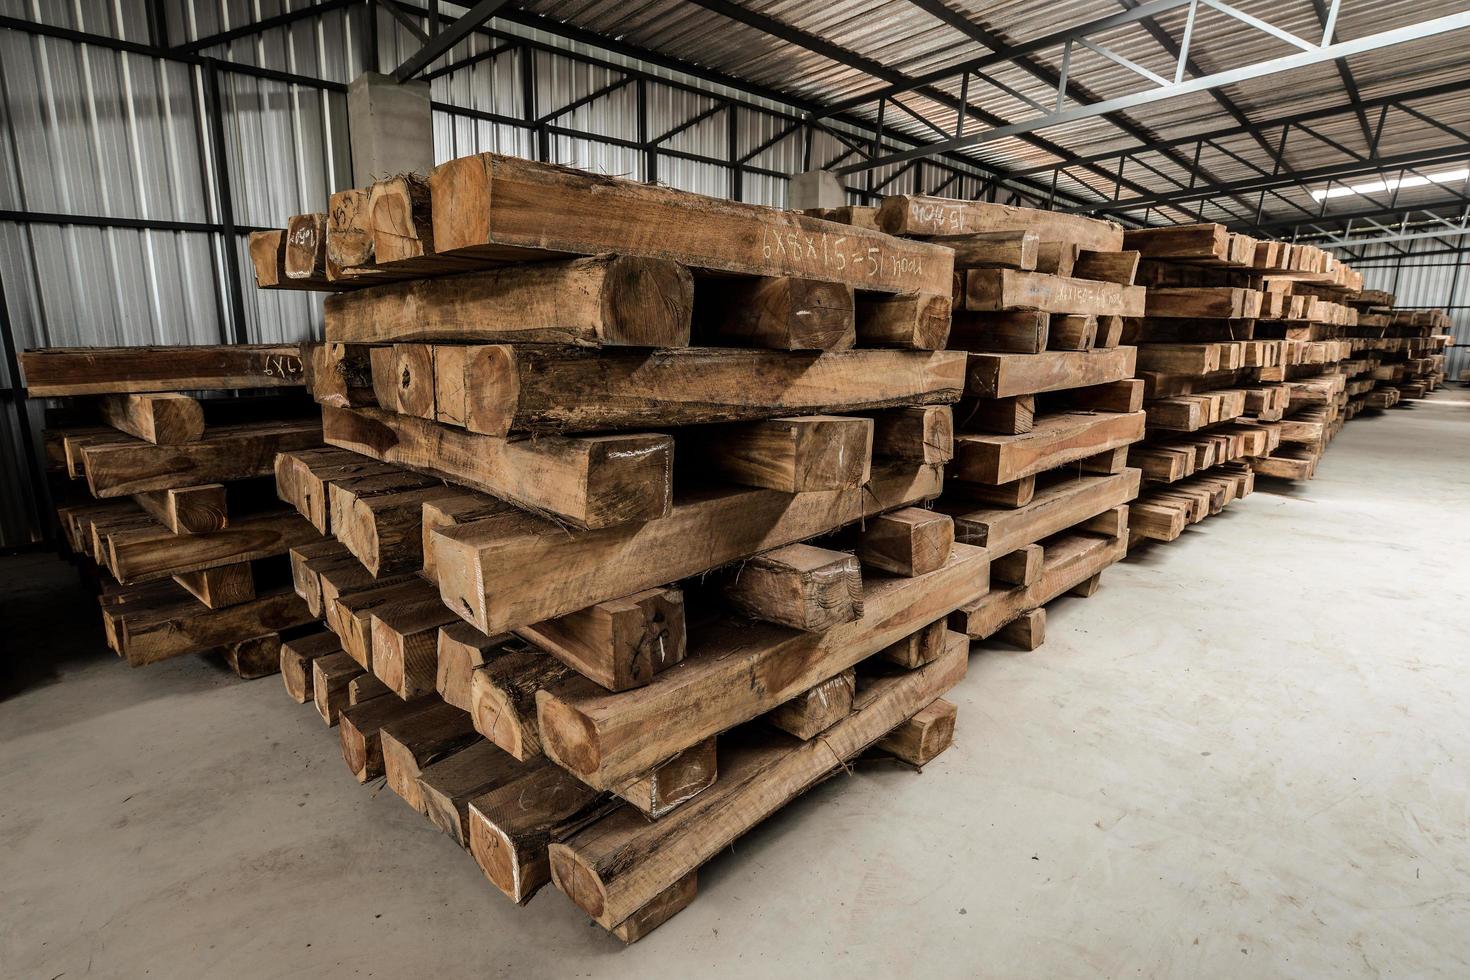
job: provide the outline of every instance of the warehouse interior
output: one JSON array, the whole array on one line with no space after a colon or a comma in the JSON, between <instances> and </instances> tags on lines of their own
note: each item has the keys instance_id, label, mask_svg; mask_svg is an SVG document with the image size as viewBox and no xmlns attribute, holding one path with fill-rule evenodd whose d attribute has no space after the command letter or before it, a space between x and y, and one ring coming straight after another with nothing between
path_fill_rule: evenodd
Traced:
<instances>
[{"instance_id":1,"label":"warehouse interior","mask_svg":"<svg viewBox=\"0 0 1470 980\"><path fill-rule=\"evenodd\" d=\"M74 0L0 0L0 650L0 976L702 975L1177 976L1463 976L1470 968L1465 697L1470 489L1470 10L1440 1L888 0ZM632 673L594 662L587 636L621 614L640 621Z\"/></svg>"}]
</instances>

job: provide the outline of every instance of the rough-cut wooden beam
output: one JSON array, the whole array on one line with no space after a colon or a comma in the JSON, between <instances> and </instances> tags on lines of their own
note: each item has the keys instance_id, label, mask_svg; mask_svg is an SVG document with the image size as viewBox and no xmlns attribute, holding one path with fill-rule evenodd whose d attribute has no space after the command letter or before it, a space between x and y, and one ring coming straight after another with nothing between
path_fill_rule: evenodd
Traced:
<instances>
[{"instance_id":1,"label":"rough-cut wooden beam","mask_svg":"<svg viewBox=\"0 0 1470 980\"><path fill-rule=\"evenodd\" d=\"M149 491L133 495L132 500L156 520L175 534L195 534L220 530L228 525L226 489L223 484L211 483L188 487L181 487L158 491Z\"/></svg>"},{"instance_id":2,"label":"rough-cut wooden beam","mask_svg":"<svg viewBox=\"0 0 1470 980\"><path fill-rule=\"evenodd\" d=\"M806 631L821 632L840 623L853 621L861 615L862 578L858 559L853 555L799 543L758 555L740 564L722 585L721 592L728 603L752 617Z\"/></svg>"},{"instance_id":3,"label":"rough-cut wooden beam","mask_svg":"<svg viewBox=\"0 0 1470 980\"><path fill-rule=\"evenodd\" d=\"M648 683L657 673L683 661L687 650L686 621L682 591L676 587L657 587L617 599L600 602L585 609L516 630L518 634L585 677L612 691L626 690ZM458 624L463 629L473 629L467 624Z\"/></svg>"},{"instance_id":4,"label":"rough-cut wooden beam","mask_svg":"<svg viewBox=\"0 0 1470 980\"><path fill-rule=\"evenodd\" d=\"M1082 247L1102 251L1116 251L1124 247L1124 233L1121 225L1108 221L1027 208L918 195L893 195L885 198L879 209L878 224L885 231L891 234L927 237L961 235L1002 231L1032 231L1040 241L1070 240Z\"/></svg>"},{"instance_id":5,"label":"rough-cut wooden beam","mask_svg":"<svg viewBox=\"0 0 1470 980\"><path fill-rule=\"evenodd\" d=\"M585 432L751 420L794 414L839 413L903 405L945 403L957 400L964 381L965 355L950 351L849 350L812 353L710 348L598 353L561 349L483 345L467 355L464 363L465 427L482 434L503 435L512 432Z\"/></svg>"},{"instance_id":6,"label":"rough-cut wooden beam","mask_svg":"<svg viewBox=\"0 0 1470 980\"><path fill-rule=\"evenodd\" d=\"M768 730L752 730L747 737L721 742L720 779L708 790L660 820L651 823L633 807L620 810L549 848L552 877L558 887L605 928L616 928L755 825L962 680L968 660L968 643L956 636L941 659L918 670L881 677L860 690L854 712L819 738L805 742Z\"/></svg>"},{"instance_id":7,"label":"rough-cut wooden beam","mask_svg":"<svg viewBox=\"0 0 1470 980\"><path fill-rule=\"evenodd\" d=\"M889 753L912 766L921 767L934 759L952 744L958 707L940 697L903 723L897 726L876 744L875 749Z\"/></svg>"},{"instance_id":8,"label":"rough-cut wooden beam","mask_svg":"<svg viewBox=\"0 0 1470 980\"><path fill-rule=\"evenodd\" d=\"M284 591L265 594L251 601L216 610L205 609L193 598L136 608L127 607L119 616L119 636L124 656L133 667L210 649L247 637L257 636L305 624L313 620L303 602L293 592Z\"/></svg>"},{"instance_id":9,"label":"rough-cut wooden beam","mask_svg":"<svg viewBox=\"0 0 1470 980\"><path fill-rule=\"evenodd\" d=\"M1130 501L1138 494L1141 477L1139 469L1129 468L1119 475L1087 476L1063 480L1044 488L1025 506L1018 508L967 509L964 504L948 503L943 507L955 517L956 540L984 547L993 554L1005 554L1078 524L1110 508Z\"/></svg>"},{"instance_id":10,"label":"rough-cut wooden beam","mask_svg":"<svg viewBox=\"0 0 1470 980\"><path fill-rule=\"evenodd\" d=\"M108 563L119 580L126 583L153 581L174 575L288 553L291 548L317 540L318 536L313 528L296 514L283 510L238 519L219 531L188 535L176 535L164 527L117 532L108 536Z\"/></svg>"},{"instance_id":11,"label":"rough-cut wooden beam","mask_svg":"<svg viewBox=\"0 0 1470 980\"><path fill-rule=\"evenodd\" d=\"M152 444L175 444L197 441L204 433L204 413L196 398L175 393L154 393L150 394L117 394L103 396L99 401L99 411L104 420L113 427Z\"/></svg>"},{"instance_id":12,"label":"rough-cut wooden beam","mask_svg":"<svg viewBox=\"0 0 1470 980\"><path fill-rule=\"evenodd\" d=\"M668 512L671 490L672 440L667 436L634 434L568 438L510 439L480 435L418 419L375 410L323 407L323 423L326 442L373 458L473 488L588 529L661 517Z\"/></svg>"},{"instance_id":13,"label":"rough-cut wooden beam","mask_svg":"<svg viewBox=\"0 0 1470 980\"><path fill-rule=\"evenodd\" d=\"M964 309L973 311L1034 310L1053 313L1140 316L1144 314L1145 288L1140 286L1121 286L1115 283L1078 279L1041 273L1002 269L971 269L964 272Z\"/></svg>"},{"instance_id":14,"label":"rough-cut wooden beam","mask_svg":"<svg viewBox=\"0 0 1470 980\"><path fill-rule=\"evenodd\" d=\"M314 701L314 663L320 658L341 652L340 643L335 635L327 630L290 640L283 644L280 653L280 669L284 685L289 696L298 703L305 704Z\"/></svg>"},{"instance_id":15,"label":"rough-cut wooden beam","mask_svg":"<svg viewBox=\"0 0 1470 980\"><path fill-rule=\"evenodd\" d=\"M1005 483L1128 444L1143 437L1145 424L1145 412L1131 413L1064 413L1042 417L1028 433L1009 436L970 434L957 436L956 443L955 475L960 479L977 483L996 484Z\"/></svg>"},{"instance_id":16,"label":"rough-cut wooden beam","mask_svg":"<svg viewBox=\"0 0 1470 980\"><path fill-rule=\"evenodd\" d=\"M732 424L701 431L682 449L694 458L697 471L737 484L796 493L857 487L867 483L870 477L874 425L872 419L825 415L812 415Z\"/></svg>"},{"instance_id":17,"label":"rough-cut wooden beam","mask_svg":"<svg viewBox=\"0 0 1470 980\"><path fill-rule=\"evenodd\" d=\"M586 255L612 253L669 259L700 268L749 275L803 277L837 282L870 291L948 293L954 256L948 249L758 206L698 196L679 191L496 154L481 154L450 161L436 168L430 178L433 201L434 242L438 252L474 256L487 262L522 261L568 254Z\"/></svg>"},{"instance_id":18,"label":"rough-cut wooden beam","mask_svg":"<svg viewBox=\"0 0 1470 980\"><path fill-rule=\"evenodd\" d=\"M974 397L995 398L1096 385L1130 378L1134 375L1138 347L1116 347L1108 349L1085 351L1050 351L1034 356L999 353L971 353L967 355L965 394Z\"/></svg>"},{"instance_id":19,"label":"rough-cut wooden beam","mask_svg":"<svg viewBox=\"0 0 1470 980\"><path fill-rule=\"evenodd\" d=\"M103 498L272 475L276 453L317 446L322 442L321 425L315 421L223 426L209 430L199 441L176 445L153 445L139 440L86 446L82 451L88 484L94 496Z\"/></svg>"},{"instance_id":20,"label":"rough-cut wooden beam","mask_svg":"<svg viewBox=\"0 0 1470 980\"><path fill-rule=\"evenodd\" d=\"M863 617L821 633L800 632L770 624L741 622L709 627L693 640L691 652L679 669L661 674L643 688L611 695L587 681L574 679L538 694L541 743L547 755L593 787L610 788L699 741L760 715L983 594L988 585L988 552L958 544L949 562L939 570L919 577L876 579L864 582ZM666 724L671 716L680 719L677 727Z\"/></svg>"},{"instance_id":21,"label":"rough-cut wooden beam","mask_svg":"<svg viewBox=\"0 0 1470 980\"><path fill-rule=\"evenodd\" d=\"M570 613L622 595L701 573L739 559L814 536L871 515L939 495L943 474L938 466L889 464L874 467L871 482L863 488L792 495L768 490L707 490L678 503L666 518L590 532L571 532L549 521L514 515L465 524L430 534L441 594L451 609L489 635ZM688 547L695 537L706 543L701 549Z\"/></svg>"},{"instance_id":22,"label":"rough-cut wooden beam","mask_svg":"<svg viewBox=\"0 0 1470 980\"><path fill-rule=\"evenodd\" d=\"M328 297L325 306L325 337L328 342L365 343L424 341L558 343L594 346L681 347L689 344L693 291L692 279L685 267L666 260L615 256L602 256L381 285Z\"/></svg>"},{"instance_id":23,"label":"rough-cut wooden beam","mask_svg":"<svg viewBox=\"0 0 1470 980\"><path fill-rule=\"evenodd\" d=\"M727 346L747 346L789 351L841 350L851 348L856 341L853 291L850 285L792 277L707 278L698 285L697 311L701 335L708 334L710 343ZM682 346L673 344L647 344L642 346Z\"/></svg>"},{"instance_id":24,"label":"rough-cut wooden beam","mask_svg":"<svg viewBox=\"0 0 1470 980\"><path fill-rule=\"evenodd\" d=\"M304 374L298 345L233 345L227 346L135 347L91 347L36 349L22 352L20 361L29 397L56 397L118 393L188 391L199 389L242 389L302 386Z\"/></svg>"}]
</instances>

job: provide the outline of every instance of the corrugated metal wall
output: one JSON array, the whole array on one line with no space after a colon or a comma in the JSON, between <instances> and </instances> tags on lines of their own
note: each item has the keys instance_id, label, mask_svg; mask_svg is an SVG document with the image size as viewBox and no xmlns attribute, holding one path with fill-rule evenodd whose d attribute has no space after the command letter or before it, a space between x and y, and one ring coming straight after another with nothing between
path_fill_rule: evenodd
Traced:
<instances>
[{"instance_id":1,"label":"corrugated metal wall","mask_svg":"<svg viewBox=\"0 0 1470 980\"><path fill-rule=\"evenodd\" d=\"M1470 254L1444 254L1444 245L1432 239L1417 239L1401 243L1409 254L1403 255L1388 244L1373 246L1364 250L1362 259L1352 265L1363 272L1365 288L1385 290L1394 294L1396 307L1445 310L1451 317L1453 344L1447 351L1446 380L1457 380L1463 371L1470 369Z\"/></svg>"},{"instance_id":2,"label":"corrugated metal wall","mask_svg":"<svg viewBox=\"0 0 1470 980\"><path fill-rule=\"evenodd\" d=\"M16 347L294 341L319 334L322 300L311 293L253 290L244 239L254 227L279 227L293 213L324 210L330 193L352 184L344 85L363 71L375 36L378 65L389 71L417 48L416 38L384 11L370 24L366 5L355 3L175 58L157 58L145 48L159 40L160 26L149 27L146 0L0 0L0 15L48 26L52 31L5 30L0 36L0 289ZM648 180L649 155L637 145L675 130L656 157L658 182L718 197L736 192L728 159L751 154L737 191L746 201L783 207L788 175L804 169L801 132L775 139L795 116L788 108L743 95L741 106L719 110L719 97L740 94L534 30L496 23L499 40L476 34L467 45L474 52L509 49L432 82L436 161L485 150L539 157L603 173ZM30 541L45 505L31 501L13 388L18 384L0 358L0 381L8 401L0 431L0 548ZM171 45L184 44L318 3L314 0L167 0L162 31ZM646 76L555 118L540 147L528 123L618 81L621 67ZM836 157L848 147L819 131L811 149L815 166ZM982 187L979 174L954 180L945 193L975 197ZM890 194L914 190L924 170L915 167L884 188ZM130 50L116 50L65 32L117 40ZM39 452L40 405L26 410ZM235 314L231 276L244 283L241 313ZM534 105L524 104L527 57ZM212 111L215 85L221 113Z\"/></svg>"}]
</instances>

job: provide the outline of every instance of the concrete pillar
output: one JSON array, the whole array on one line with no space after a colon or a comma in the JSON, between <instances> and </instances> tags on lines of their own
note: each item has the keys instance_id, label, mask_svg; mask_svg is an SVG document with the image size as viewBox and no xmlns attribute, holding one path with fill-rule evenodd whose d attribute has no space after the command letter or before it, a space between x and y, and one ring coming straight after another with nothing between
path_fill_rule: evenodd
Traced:
<instances>
[{"instance_id":1,"label":"concrete pillar","mask_svg":"<svg viewBox=\"0 0 1470 980\"><path fill-rule=\"evenodd\" d=\"M357 76L348 88L348 116L354 187L365 188L373 181L401 173L414 172L427 176L434 164L430 87L427 81L396 82L392 76L370 72Z\"/></svg>"},{"instance_id":2,"label":"concrete pillar","mask_svg":"<svg viewBox=\"0 0 1470 980\"><path fill-rule=\"evenodd\" d=\"M841 179L833 173L823 170L815 170L794 175L788 183L787 208L793 210L843 207L848 203Z\"/></svg>"}]
</instances>

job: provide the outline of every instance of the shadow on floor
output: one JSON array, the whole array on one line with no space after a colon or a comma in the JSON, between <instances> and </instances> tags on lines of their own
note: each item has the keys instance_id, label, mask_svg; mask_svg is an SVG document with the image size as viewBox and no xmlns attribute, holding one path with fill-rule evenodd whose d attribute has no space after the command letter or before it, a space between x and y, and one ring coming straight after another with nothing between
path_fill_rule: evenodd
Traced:
<instances>
[{"instance_id":1,"label":"shadow on floor","mask_svg":"<svg viewBox=\"0 0 1470 980\"><path fill-rule=\"evenodd\" d=\"M50 552L24 552L0 557L0 651L0 701L33 688L57 682L68 668L113 657L102 630L96 598L73 567Z\"/></svg>"}]
</instances>

